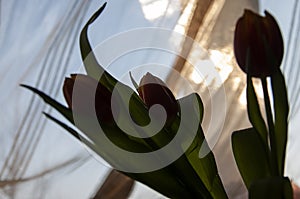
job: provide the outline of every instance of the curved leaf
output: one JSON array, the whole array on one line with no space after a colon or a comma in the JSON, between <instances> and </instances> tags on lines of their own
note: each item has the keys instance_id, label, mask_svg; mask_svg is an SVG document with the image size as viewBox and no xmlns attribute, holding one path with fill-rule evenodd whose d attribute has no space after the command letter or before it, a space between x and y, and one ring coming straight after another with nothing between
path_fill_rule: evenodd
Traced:
<instances>
[{"instance_id":1,"label":"curved leaf","mask_svg":"<svg viewBox=\"0 0 300 199\"><path fill-rule=\"evenodd\" d=\"M275 122L275 141L277 149L277 155L279 171L280 175L284 175L284 170L285 158L288 128L288 120L289 108L288 99L285 81L284 77L281 71L279 69L275 74L271 76L271 82L274 102Z\"/></svg>"},{"instance_id":2,"label":"curved leaf","mask_svg":"<svg viewBox=\"0 0 300 199\"><path fill-rule=\"evenodd\" d=\"M175 198L179 198L186 197L190 198L192 197L185 187L177 177L171 173L168 167L156 171L145 173L123 173L126 175L145 184L150 187L164 195L168 197ZM67 125L48 114L44 113L48 118L52 120L66 130L76 138L80 141L85 144L99 155L100 155L113 166L115 157L111 157L111 155L104 150L99 150L99 148L88 140L81 136L73 129Z\"/></svg>"},{"instance_id":3,"label":"curved leaf","mask_svg":"<svg viewBox=\"0 0 300 199\"><path fill-rule=\"evenodd\" d=\"M267 177L271 175L270 168L267 151L268 151L262 141L260 136L254 128L249 128L243 130L237 131L232 134L232 147L236 163L239 169L241 175L246 186L249 190L251 184L256 180Z\"/></svg>"},{"instance_id":4,"label":"curved leaf","mask_svg":"<svg viewBox=\"0 0 300 199\"><path fill-rule=\"evenodd\" d=\"M88 75L99 81L105 86L111 90L112 90L113 86L117 83L117 80L107 72L104 69L98 62L89 42L87 33L89 25L93 23L99 16L103 11L106 6L107 3L104 3L103 6L98 9L92 16L88 21L82 30L80 36L80 47L82 59L84 61L84 65Z\"/></svg>"},{"instance_id":5,"label":"curved leaf","mask_svg":"<svg viewBox=\"0 0 300 199\"><path fill-rule=\"evenodd\" d=\"M259 105L255 91L251 77L248 74L247 79L247 106L248 116L250 121L253 126L257 131L260 135L263 141L266 146L268 145L267 136L268 136L267 131L268 133L265 122L261 114L260 108Z\"/></svg>"},{"instance_id":6,"label":"curved leaf","mask_svg":"<svg viewBox=\"0 0 300 199\"><path fill-rule=\"evenodd\" d=\"M264 199L268 198L277 199L293 199L293 191L289 179L285 177L268 177L270 178L266 178L255 181L251 186L249 190L249 199Z\"/></svg>"},{"instance_id":7,"label":"curved leaf","mask_svg":"<svg viewBox=\"0 0 300 199\"><path fill-rule=\"evenodd\" d=\"M71 109L68 108L55 100L43 92L38 90L38 89L32 87L27 85L21 84L20 86L24 87L30 90L39 96L48 104L55 109L60 113L69 121L73 124L73 117Z\"/></svg>"},{"instance_id":8,"label":"curved leaf","mask_svg":"<svg viewBox=\"0 0 300 199\"><path fill-rule=\"evenodd\" d=\"M178 104L189 103L191 101L186 99L191 98L193 101L193 105L194 111L190 111L190 116L194 118L194 117L199 119L197 134L192 144L185 153L186 156L191 166L191 170L195 170L195 171L203 183L206 188L210 193L213 198L223 199L227 198L227 196L219 175L217 167L214 156L211 150L205 157L201 158L199 157L199 153L203 145L207 145L209 147L206 142L205 137L201 125L203 118L204 110L202 101L200 97L196 92L178 100ZM190 124L185 124L188 132Z\"/></svg>"}]
</instances>

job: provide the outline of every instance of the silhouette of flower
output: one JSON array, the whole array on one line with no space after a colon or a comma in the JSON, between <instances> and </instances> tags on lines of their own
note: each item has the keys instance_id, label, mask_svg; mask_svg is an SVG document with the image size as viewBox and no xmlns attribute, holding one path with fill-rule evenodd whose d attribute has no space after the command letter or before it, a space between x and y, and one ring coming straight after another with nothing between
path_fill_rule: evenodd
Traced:
<instances>
[{"instance_id":1,"label":"silhouette of flower","mask_svg":"<svg viewBox=\"0 0 300 199\"><path fill-rule=\"evenodd\" d=\"M276 21L272 15L266 11L264 17L257 14L249 10L245 10L244 14L238 21L236 25L235 33L234 38L234 51L238 64L243 71L251 76L256 77L264 77L272 75L280 66L283 56L284 49L282 36L278 25Z\"/></svg>"}]
</instances>

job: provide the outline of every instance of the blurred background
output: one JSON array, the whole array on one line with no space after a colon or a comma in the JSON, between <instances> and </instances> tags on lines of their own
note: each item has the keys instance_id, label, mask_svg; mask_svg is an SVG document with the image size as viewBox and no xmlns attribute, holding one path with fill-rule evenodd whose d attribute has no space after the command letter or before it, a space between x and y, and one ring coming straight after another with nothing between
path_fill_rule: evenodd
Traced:
<instances>
[{"instance_id":1,"label":"blurred background","mask_svg":"<svg viewBox=\"0 0 300 199\"><path fill-rule=\"evenodd\" d=\"M199 93L205 105L205 115L203 126L215 155L221 177L229 198L247 198L246 190L242 182L233 158L230 141L230 136L233 131L250 126L246 109L245 84L245 76L236 65L233 52L233 38L235 23L246 8L262 13L266 9L276 18L282 31L285 45L285 56L281 68L285 74L290 103L289 132L286 165L286 173L296 184L300 185L300 162L297 157L300 150L299 120L300 97L299 99L300 85L298 79L300 72L300 36L300 6L297 0L167 0L109 0L105 10L89 29L89 37L93 48L98 45L106 47L96 51L97 58L115 77L128 83L128 72L131 71L138 82L141 76L147 72L152 72L163 79L179 98L192 90ZM86 21L105 1L99 0L70 0L60 1L16 0L0 1L0 156L0 198L43 198L47 199L58 198L107 198L119 192L132 189L129 198L165 198L159 194L142 185L111 171L110 167L97 159L79 142L58 126L44 117L43 111L60 118L58 114L30 92L20 87L19 84L27 84L38 88L64 104L61 87L65 77L81 70L82 63L79 46L79 34ZM113 52L117 46L101 45L102 42L110 39L114 36L133 29L157 27L177 32L189 36L201 46L200 51L184 39L180 41L169 39L179 51L195 64L192 65L181 57L153 50L144 50L124 55L108 65L100 52ZM175 70L191 84L188 89L175 76L167 72ZM204 68L211 64L218 72L217 76ZM160 70L162 65L169 69ZM119 199L125 196L114 196ZM109 195L103 197L104 193Z\"/></svg>"}]
</instances>

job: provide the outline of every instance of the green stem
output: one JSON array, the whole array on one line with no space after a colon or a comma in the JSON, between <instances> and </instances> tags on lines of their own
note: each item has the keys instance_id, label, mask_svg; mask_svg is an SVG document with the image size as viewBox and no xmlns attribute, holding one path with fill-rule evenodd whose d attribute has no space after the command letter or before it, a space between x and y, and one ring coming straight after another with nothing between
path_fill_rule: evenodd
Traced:
<instances>
[{"instance_id":1,"label":"green stem","mask_svg":"<svg viewBox=\"0 0 300 199\"><path fill-rule=\"evenodd\" d=\"M267 81L266 78L261 78L262 86L264 95L265 109L267 117L268 128L269 132L270 147L271 155L271 160L272 174L275 176L279 176L278 170L277 159L277 150L275 138L275 134L274 127L273 118L270 101L269 97Z\"/></svg>"}]
</instances>

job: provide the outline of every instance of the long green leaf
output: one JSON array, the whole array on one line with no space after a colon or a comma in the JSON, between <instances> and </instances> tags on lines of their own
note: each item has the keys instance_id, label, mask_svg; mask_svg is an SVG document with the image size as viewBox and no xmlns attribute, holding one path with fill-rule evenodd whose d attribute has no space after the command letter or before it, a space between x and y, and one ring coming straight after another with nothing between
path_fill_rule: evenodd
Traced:
<instances>
[{"instance_id":1,"label":"long green leaf","mask_svg":"<svg viewBox=\"0 0 300 199\"><path fill-rule=\"evenodd\" d=\"M60 113L69 121L73 124L73 118L71 109L68 108L55 100L43 92L38 90L38 89L32 87L27 85L21 84L20 86L24 87L30 90L35 93L39 96L48 104L55 109Z\"/></svg>"},{"instance_id":2,"label":"long green leaf","mask_svg":"<svg viewBox=\"0 0 300 199\"><path fill-rule=\"evenodd\" d=\"M92 49L88 39L88 35L87 33L89 25L91 25L98 17L103 11L106 6L107 3L103 3L105 4L97 10L88 21L82 30L80 36L80 47L82 59L84 61L84 65L88 75L99 81L105 86L111 90L113 87L117 82L117 80L113 77L106 71L104 69L97 61L96 57Z\"/></svg>"},{"instance_id":3,"label":"long green leaf","mask_svg":"<svg viewBox=\"0 0 300 199\"><path fill-rule=\"evenodd\" d=\"M66 124L55 118L47 113L44 112L44 114L47 118L51 120L60 126L72 135L77 139L80 140L81 138L80 134L77 131Z\"/></svg>"},{"instance_id":4,"label":"long green leaf","mask_svg":"<svg viewBox=\"0 0 300 199\"><path fill-rule=\"evenodd\" d=\"M186 198L195 198L195 196L190 192L188 190L184 184L178 180L177 176L169 173L169 169L168 167L156 171L145 173L124 173L127 175L133 179L134 179L148 186L169 198L179 199Z\"/></svg>"},{"instance_id":5,"label":"long green leaf","mask_svg":"<svg viewBox=\"0 0 300 199\"><path fill-rule=\"evenodd\" d=\"M140 181L159 191L169 197L178 198L186 197L190 198L195 196L194 194L189 192L190 187L186 185L182 182L182 178L178 178L177 175L187 168L182 166L183 164L177 162L175 168L171 165L158 171L141 174L127 174L134 177ZM83 29L80 36L80 44L81 52L88 75L96 79L99 79L100 83L107 87L112 91L117 81L99 65L88 41L87 31L89 26L102 12L106 4L104 4L90 19ZM134 93L131 99L134 109L131 113L133 119L134 117L138 123L143 123L147 122L148 111L138 96ZM89 147L107 160L113 165L118 163L118 161L128 161L125 156L119 159L107 148L96 144L87 140L83 142L89 146ZM72 114L71 110L65 107L42 92L28 86L24 86L41 96L45 101L56 109L70 121L73 123ZM160 147L160 141L150 138L155 143ZM71 133L72 131L61 123L62 126ZM89 135L88 138L96 138L96 137ZM96 139L90 139L97 143L98 143ZM190 181L190 186L194 183ZM123 87L127 87L125 85L121 84ZM131 165L135 167L140 165ZM194 179L192 177L188 180ZM55 121L59 124L58 120ZM183 163L186 163L184 159ZM179 168L178 165L182 165ZM73 131L73 135L75 135Z\"/></svg>"},{"instance_id":6,"label":"long green leaf","mask_svg":"<svg viewBox=\"0 0 300 199\"><path fill-rule=\"evenodd\" d=\"M199 151L200 151L203 144L207 145L208 148L208 146L206 142L203 138L203 136L199 136L200 132L203 134L201 127L199 127L198 133L197 137L192 144L185 154L193 168L203 182L208 191L210 192L213 198L223 199L227 198L227 196L218 172L218 171L214 156L212 152L209 152L205 157L201 158L199 158Z\"/></svg>"},{"instance_id":7,"label":"long green leaf","mask_svg":"<svg viewBox=\"0 0 300 199\"><path fill-rule=\"evenodd\" d=\"M259 105L255 91L251 77L248 74L247 79L247 104L248 116L250 121L253 126L259 133L265 145L267 146L268 144L267 138L268 136L266 125L262 116L261 113Z\"/></svg>"},{"instance_id":8,"label":"long green leaf","mask_svg":"<svg viewBox=\"0 0 300 199\"><path fill-rule=\"evenodd\" d=\"M189 162L185 155L183 155L167 167L175 175L185 184L186 184L187 188L194 197L201 198L201 197L206 198L211 198L211 194L210 194L197 174ZM162 148L172 140L178 129L175 126L175 129L169 129L166 125L160 132L150 138L145 139L147 143L151 146L153 150L156 150ZM131 114L134 119L138 122L145 122L141 119L148 117L148 112L146 108L145 108L143 104L139 104L138 99L136 101L134 97L131 99L132 107L139 107L132 110ZM178 117L172 123L172 125L178 126L180 122ZM168 154L160 154L163 156L171 156L172 151L169 151ZM127 89L123 86L120 90L120 92L126 92ZM145 109L146 112L140 112ZM148 134L146 132L142 134ZM174 151L177 150L179 149L174 149ZM136 111L141 111L137 113ZM184 154L184 151L181 152ZM165 158L161 157L159 158Z\"/></svg>"},{"instance_id":9,"label":"long green leaf","mask_svg":"<svg viewBox=\"0 0 300 199\"><path fill-rule=\"evenodd\" d=\"M186 190L184 185L179 181L177 177L171 174L167 168L147 173L131 173L123 172L127 175L132 178L141 182L158 191L162 194L168 197L175 198L188 198L192 197L188 191ZM103 150L99 154L99 149L93 144L80 135L77 131L60 121L45 112L46 117L53 121L63 128L80 141L84 143L98 154L102 156L105 160L109 162L113 165L114 161L112 160L117 157L112 157Z\"/></svg>"},{"instance_id":10,"label":"long green leaf","mask_svg":"<svg viewBox=\"0 0 300 199\"><path fill-rule=\"evenodd\" d=\"M145 174L127 174L133 178L138 180L159 191L163 194L169 197L175 198L179 198L185 196L190 196L190 193L186 189L186 187L182 185L181 180L176 177L176 173L170 170L170 168L166 168L161 171L156 171L153 175L149 173ZM25 85L21 85L26 88L27 88L40 96L47 103L53 107L57 110L63 115L71 122L73 122L72 114L71 110L61 104L44 93L32 87ZM90 148L102 157L112 165L118 164L119 165L123 164L115 161L121 158L114 155L111 151L107 150L102 150L106 148L104 147L98 146L85 139L84 137L80 137L80 140ZM70 128L65 125L52 117L47 116L51 119L57 123L64 128L74 136L78 137L74 131ZM118 143L124 141L125 140L119 140Z\"/></svg>"},{"instance_id":11,"label":"long green leaf","mask_svg":"<svg viewBox=\"0 0 300 199\"><path fill-rule=\"evenodd\" d=\"M112 165L115 163L114 158L109 155L109 153L104 152L106 151L101 151L101 153L99 153L99 148L90 140L89 140L83 136L80 136L80 135L77 131L66 124L62 122L50 115L46 113L44 113L47 118L48 118L60 126L68 132L73 136L79 141L86 145L88 147L92 150L99 155L101 154L101 157L105 159L106 161Z\"/></svg>"},{"instance_id":12,"label":"long green leaf","mask_svg":"<svg viewBox=\"0 0 300 199\"><path fill-rule=\"evenodd\" d=\"M269 160L266 147L263 143L261 138L257 132L254 128L249 128L243 130L237 131L232 134L232 147L235 159L241 175L246 186L249 189L252 183L256 180L267 177L271 175L270 170Z\"/></svg>"},{"instance_id":13,"label":"long green leaf","mask_svg":"<svg viewBox=\"0 0 300 199\"><path fill-rule=\"evenodd\" d=\"M254 182L251 186L249 192L249 199L265 199L269 198L276 199L293 199L293 191L289 179L285 177L270 177L268 178L260 179Z\"/></svg>"},{"instance_id":14,"label":"long green leaf","mask_svg":"<svg viewBox=\"0 0 300 199\"><path fill-rule=\"evenodd\" d=\"M190 111L190 117L198 118L200 122L197 127L198 128L196 137L191 145L185 153L185 155L190 165L190 170L195 170L196 173L205 187L210 193L213 198L227 198L226 193L220 178L214 156L211 150L205 157L201 158L199 157L199 153L203 145L207 145L203 131L201 127L201 123L203 119L204 110L202 101L200 97L196 92L192 94L178 100L179 104L190 103L190 100L185 100L188 98L192 98L193 102L194 111ZM188 132L189 130L190 124L184 124Z\"/></svg>"},{"instance_id":15,"label":"long green leaf","mask_svg":"<svg viewBox=\"0 0 300 199\"><path fill-rule=\"evenodd\" d=\"M201 197L207 198L211 197L208 191L199 177L185 156L183 156L171 164L168 168L170 168L174 174L178 176L181 180L187 184L190 191L196 197ZM144 105L132 90L126 86L120 84L119 92L124 94L124 96L127 95L126 92L133 93L129 106L135 107L133 108L130 113L133 119L138 123L145 123L145 118L148 118L148 111ZM151 146L153 150L156 150L163 147L172 139L175 134L177 130L176 128L170 130L165 128L158 133L150 138L144 140ZM179 122L175 120L172 124L176 126ZM117 104L121 104L127 100L122 100ZM167 156L171 154L161 154L163 156ZM147 134L147 132L140 132L143 134ZM201 107L203 113L203 104ZM125 106L127 104L122 104ZM123 96L122 94L119 96ZM168 153L172 153L171 151ZM185 170L185 172L181 171ZM125 117L120 117L123 118ZM162 158L164 157L159 157Z\"/></svg>"},{"instance_id":16,"label":"long green leaf","mask_svg":"<svg viewBox=\"0 0 300 199\"><path fill-rule=\"evenodd\" d=\"M278 166L280 175L283 175L284 173L285 156L286 150L287 137L288 129L288 117L289 111L288 98L285 81L284 77L281 71L279 69L276 73L271 76L271 82L274 102L275 122L275 140L277 148L277 152Z\"/></svg>"}]
</instances>

